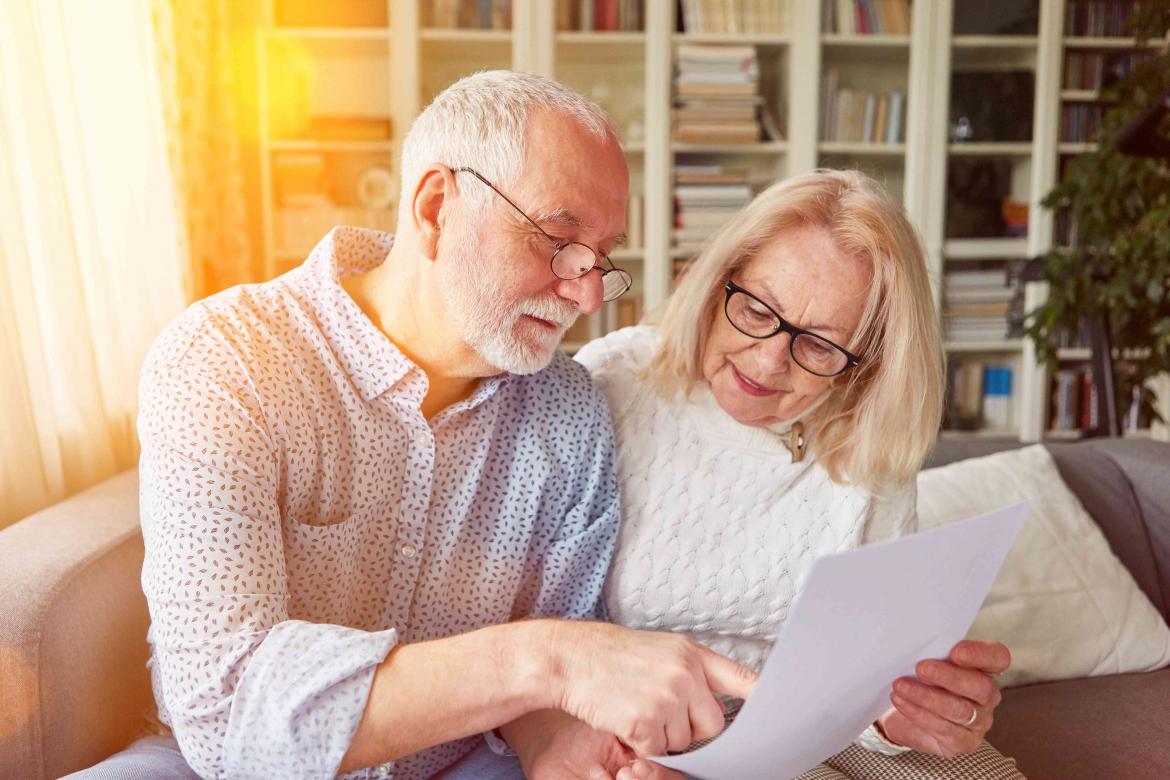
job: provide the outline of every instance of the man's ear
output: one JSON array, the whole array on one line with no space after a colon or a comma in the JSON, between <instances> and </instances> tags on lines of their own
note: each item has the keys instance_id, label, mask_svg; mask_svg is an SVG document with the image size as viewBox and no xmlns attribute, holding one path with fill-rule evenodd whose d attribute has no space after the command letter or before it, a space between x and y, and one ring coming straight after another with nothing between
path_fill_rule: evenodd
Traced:
<instances>
[{"instance_id":1,"label":"man's ear","mask_svg":"<svg viewBox=\"0 0 1170 780\"><path fill-rule=\"evenodd\" d=\"M419 248L422 254L430 260L436 259L439 239L447 217L447 210L456 191L456 186L453 173L444 166L432 166L425 171L420 179L415 191L412 203L412 215Z\"/></svg>"}]
</instances>

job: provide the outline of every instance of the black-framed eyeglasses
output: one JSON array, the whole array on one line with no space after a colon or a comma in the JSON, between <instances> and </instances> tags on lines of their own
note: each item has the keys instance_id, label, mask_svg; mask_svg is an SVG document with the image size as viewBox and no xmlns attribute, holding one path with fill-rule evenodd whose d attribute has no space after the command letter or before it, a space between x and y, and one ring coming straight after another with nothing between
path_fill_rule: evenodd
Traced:
<instances>
[{"instance_id":1,"label":"black-framed eyeglasses","mask_svg":"<svg viewBox=\"0 0 1170 780\"><path fill-rule=\"evenodd\" d=\"M823 337L790 324L754 294L728 280L725 286L725 314L728 320L738 331L752 338L761 340L770 338L783 332L790 335L789 349L792 359L803 369L817 376L828 377L836 376L860 363L860 358L842 347Z\"/></svg>"},{"instance_id":2,"label":"black-framed eyeglasses","mask_svg":"<svg viewBox=\"0 0 1170 780\"><path fill-rule=\"evenodd\" d=\"M568 242L557 239L549 234L521 208L483 176L470 167L456 167L451 170L456 173L470 173L497 194L555 246L550 262L551 271L560 279L571 280L581 278L595 269L601 272L603 287L603 300L608 302L616 299L629 290L632 283L631 275L623 269L617 268L606 255L580 242Z\"/></svg>"}]
</instances>

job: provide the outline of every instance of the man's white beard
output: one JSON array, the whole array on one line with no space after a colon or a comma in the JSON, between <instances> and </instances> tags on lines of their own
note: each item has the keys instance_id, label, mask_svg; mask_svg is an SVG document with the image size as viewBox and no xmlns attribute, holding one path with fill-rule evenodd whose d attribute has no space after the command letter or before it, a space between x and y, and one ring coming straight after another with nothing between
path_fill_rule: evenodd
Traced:
<instances>
[{"instance_id":1,"label":"man's white beard","mask_svg":"<svg viewBox=\"0 0 1170 780\"><path fill-rule=\"evenodd\" d=\"M502 371L517 374L532 374L547 366L568 327L572 325L579 313L575 305L552 294L519 301L510 301L500 271L485 272L481 264L475 262L471 252L459 251L450 266L451 271L444 286L447 306L453 315L461 319L463 338L488 364ZM524 314L554 323L560 326L554 331L520 319Z\"/></svg>"}]
</instances>

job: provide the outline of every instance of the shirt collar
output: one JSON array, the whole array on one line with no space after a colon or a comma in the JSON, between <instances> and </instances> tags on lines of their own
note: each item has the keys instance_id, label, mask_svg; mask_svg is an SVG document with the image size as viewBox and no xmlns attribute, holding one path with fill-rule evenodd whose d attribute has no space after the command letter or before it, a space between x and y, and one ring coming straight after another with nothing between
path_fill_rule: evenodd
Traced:
<instances>
[{"instance_id":1,"label":"shirt collar","mask_svg":"<svg viewBox=\"0 0 1170 780\"><path fill-rule=\"evenodd\" d=\"M375 326L341 284L342 278L369 272L383 263L394 243L393 234L366 228L340 226L334 228L317 244L299 270L303 280L303 289L317 313L321 329L339 362L366 402L374 399L413 373L417 378L402 388L416 405L421 405L429 385L424 372ZM451 411L474 408L492 396L498 388L510 381L509 373L482 380L471 396L453 407Z\"/></svg>"},{"instance_id":2,"label":"shirt collar","mask_svg":"<svg viewBox=\"0 0 1170 780\"><path fill-rule=\"evenodd\" d=\"M370 229L341 226L332 229L314 248L300 269L304 283L303 289L317 313L320 327L337 359L365 400L371 400L390 388L417 367L378 329L341 285L341 280L348 276L369 272L380 265L388 255L394 240L392 234Z\"/></svg>"}]
</instances>

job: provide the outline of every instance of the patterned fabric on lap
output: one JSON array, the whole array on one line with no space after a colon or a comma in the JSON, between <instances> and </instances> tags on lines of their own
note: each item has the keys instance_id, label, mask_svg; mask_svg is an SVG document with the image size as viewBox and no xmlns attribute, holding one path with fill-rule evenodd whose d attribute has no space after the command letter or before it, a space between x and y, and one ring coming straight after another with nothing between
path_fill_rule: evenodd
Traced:
<instances>
[{"instance_id":1,"label":"patterned fabric on lap","mask_svg":"<svg viewBox=\"0 0 1170 780\"><path fill-rule=\"evenodd\" d=\"M1024 775L1017 769L1015 761L1003 755L985 740L974 753L961 755L947 759L919 752L911 752L896 756L888 756L868 751L853 745L815 768L799 776L798 780L1026 780Z\"/></svg>"}]
</instances>

